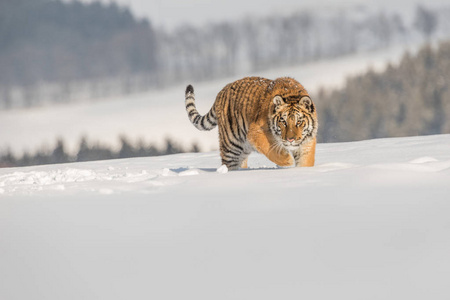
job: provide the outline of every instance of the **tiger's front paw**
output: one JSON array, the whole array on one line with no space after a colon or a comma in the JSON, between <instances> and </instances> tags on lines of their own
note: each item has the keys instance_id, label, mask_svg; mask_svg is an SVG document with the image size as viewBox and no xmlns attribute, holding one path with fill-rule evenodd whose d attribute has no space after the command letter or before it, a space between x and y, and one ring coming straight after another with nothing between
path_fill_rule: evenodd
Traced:
<instances>
[{"instance_id":1,"label":"tiger's front paw","mask_svg":"<svg viewBox=\"0 0 450 300\"><path fill-rule=\"evenodd\" d=\"M292 156L292 155L285 153L287 154L282 155L278 155L273 161L279 166L284 167L292 166L294 163L294 159Z\"/></svg>"}]
</instances>

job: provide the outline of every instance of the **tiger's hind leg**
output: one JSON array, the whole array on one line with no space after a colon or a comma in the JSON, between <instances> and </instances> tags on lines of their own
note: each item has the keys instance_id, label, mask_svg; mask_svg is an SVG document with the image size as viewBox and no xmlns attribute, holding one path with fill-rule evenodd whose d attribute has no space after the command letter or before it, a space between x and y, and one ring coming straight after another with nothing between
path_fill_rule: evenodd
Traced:
<instances>
[{"instance_id":1,"label":"tiger's hind leg","mask_svg":"<svg viewBox=\"0 0 450 300\"><path fill-rule=\"evenodd\" d=\"M236 170L240 168L247 168L248 157L250 153L246 152L244 148L244 150L242 150L240 145L236 145L240 147L235 147L231 146L231 147L224 142L221 142L220 148L220 152L222 160L222 164L228 166L226 167L230 170Z\"/></svg>"},{"instance_id":2,"label":"tiger's hind leg","mask_svg":"<svg viewBox=\"0 0 450 300\"><path fill-rule=\"evenodd\" d=\"M222 163L224 165L226 165L229 170L236 170L240 168L240 167L245 168L247 168L247 156L244 152L240 152L238 148L234 148L230 149L229 148L225 146L221 146L220 155L221 153Z\"/></svg>"},{"instance_id":3,"label":"tiger's hind leg","mask_svg":"<svg viewBox=\"0 0 450 300\"><path fill-rule=\"evenodd\" d=\"M227 166L228 170L236 170L240 168L247 168L247 159L251 151L248 147L247 143L243 143L234 139L228 135L224 135L220 127L219 128L220 153L222 160L222 164Z\"/></svg>"}]
</instances>

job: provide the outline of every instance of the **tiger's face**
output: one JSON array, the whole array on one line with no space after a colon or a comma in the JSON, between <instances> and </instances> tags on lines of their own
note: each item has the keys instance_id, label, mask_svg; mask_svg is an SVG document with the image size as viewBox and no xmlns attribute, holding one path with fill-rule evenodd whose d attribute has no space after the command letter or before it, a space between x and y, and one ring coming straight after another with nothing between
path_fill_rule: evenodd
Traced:
<instances>
[{"instance_id":1,"label":"tiger's face","mask_svg":"<svg viewBox=\"0 0 450 300\"><path fill-rule=\"evenodd\" d=\"M297 148L306 140L314 135L317 130L317 123L314 119L314 104L308 96L296 97L292 97L285 99L280 96L275 96L273 100L274 105L273 110L273 114L271 118L272 123L271 130L285 148L292 150Z\"/></svg>"}]
</instances>

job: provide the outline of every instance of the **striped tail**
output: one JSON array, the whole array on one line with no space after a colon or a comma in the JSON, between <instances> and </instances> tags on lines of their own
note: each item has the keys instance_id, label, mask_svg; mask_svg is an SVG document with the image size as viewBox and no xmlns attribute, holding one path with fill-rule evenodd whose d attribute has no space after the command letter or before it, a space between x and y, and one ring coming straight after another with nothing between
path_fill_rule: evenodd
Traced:
<instances>
[{"instance_id":1,"label":"striped tail","mask_svg":"<svg viewBox=\"0 0 450 300\"><path fill-rule=\"evenodd\" d=\"M217 124L217 120L214 105L210 110L205 116L201 116L197 110L195 104L195 99L194 90L192 85L188 85L186 89L185 96L185 104L189 119L194 126L199 130L208 131L214 128Z\"/></svg>"}]
</instances>

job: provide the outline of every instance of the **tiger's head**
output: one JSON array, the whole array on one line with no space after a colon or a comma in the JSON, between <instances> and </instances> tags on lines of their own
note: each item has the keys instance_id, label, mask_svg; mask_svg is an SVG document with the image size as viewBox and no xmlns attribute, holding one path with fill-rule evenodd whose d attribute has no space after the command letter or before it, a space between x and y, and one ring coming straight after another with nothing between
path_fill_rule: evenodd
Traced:
<instances>
[{"instance_id":1,"label":"tiger's head","mask_svg":"<svg viewBox=\"0 0 450 300\"><path fill-rule=\"evenodd\" d=\"M292 96L284 98L277 94L273 99L272 112L270 117L271 123L271 129L274 135L285 148L292 150L296 149L304 142L316 136L317 132L317 121L315 107L310 97L306 95L298 96Z\"/></svg>"}]
</instances>

